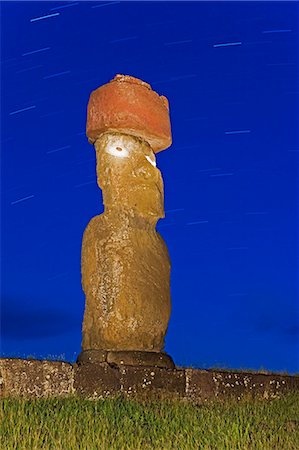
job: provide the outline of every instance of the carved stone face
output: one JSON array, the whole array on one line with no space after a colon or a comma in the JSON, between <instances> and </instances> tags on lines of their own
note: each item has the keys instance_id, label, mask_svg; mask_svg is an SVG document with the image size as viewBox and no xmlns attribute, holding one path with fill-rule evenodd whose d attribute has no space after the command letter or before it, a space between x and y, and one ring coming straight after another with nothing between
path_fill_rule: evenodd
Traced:
<instances>
[{"instance_id":1,"label":"carved stone face","mask_svg":"<svg viewBox=\"0 0 299 450\"><path fill-rule=\"evenodd\" d=\"M156 166L156 160L155 155L148 143L133 136L117 133L105 133L99 137L95 143L97 162L97 176L98 184L103 192L103 198L105 209L110 210L121 207L122 208L134 209L137 214L145 217L158 219L164 217L164 192L162 176L159 170Z\"/></svg>"}]
</instances>

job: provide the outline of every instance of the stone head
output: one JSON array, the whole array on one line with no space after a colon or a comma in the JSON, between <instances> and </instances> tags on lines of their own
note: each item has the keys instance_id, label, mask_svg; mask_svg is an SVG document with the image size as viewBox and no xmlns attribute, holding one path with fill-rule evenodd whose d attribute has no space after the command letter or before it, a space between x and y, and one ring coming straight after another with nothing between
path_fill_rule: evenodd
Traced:
<instances>
[{"instance_id":1,"label":"stone head","mask_svg":"<svg viewBox=\"0 0 299 450\"><path fill-rule=\"evenodd\" d=\"M99 187L102 189L105 208L107 210L120 209L132 209L139 215L158 219L164 217L164 190L162 177L160 172L156 165L156 157L150 145L145 141L137 137L115 132L108 132L102 134L95 142L95 146L97 162L97 179Z\"/></svg>"}]
</instances>

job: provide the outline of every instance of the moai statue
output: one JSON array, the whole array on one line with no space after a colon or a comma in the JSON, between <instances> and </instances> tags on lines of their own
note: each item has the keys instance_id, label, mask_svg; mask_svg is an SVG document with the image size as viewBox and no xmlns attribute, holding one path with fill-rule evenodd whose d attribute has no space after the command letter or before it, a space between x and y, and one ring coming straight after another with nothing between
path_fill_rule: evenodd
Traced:
<instances>
[{"instance_id":1,"label":"moai statue","mask_svg":"<svg viewBox=\"0 0 299 450\"><path fill-rule=\"evenodd\" d=\"M153 91L150 85L132 76L117 75L113 80L92 92L88 103L87 136L96 151L98 184L103 193L104 213L93 218L89 223L84 233L82 247L82 284L86 299L83 326L82 351L78 358L78 362L94 361L128 365L144 365L173 368L173 360L164 351L164 340L171 312L170 283L170 261L167 247L161 236L155 229L157 221L164 217L164 196L162 175L156 165L155 153L165 149L172 144L168 103L167 99Z\"/></svg>"}]
</instances>

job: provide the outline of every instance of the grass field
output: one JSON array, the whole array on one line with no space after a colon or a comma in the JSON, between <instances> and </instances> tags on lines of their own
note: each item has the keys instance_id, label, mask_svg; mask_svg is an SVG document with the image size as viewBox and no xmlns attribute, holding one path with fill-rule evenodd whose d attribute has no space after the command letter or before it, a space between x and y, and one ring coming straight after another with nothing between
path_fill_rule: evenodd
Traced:
<instances>
[{"instance_id":1,"label":"grass field","mask_svg":"<svg viewBox=\"0 0 299 450\"><path fill-rule=\"evenodd\" d=\"M2 399L0 403L0 450L13 449L21 450L42 449L64 450L83 449L90 450L161 449L244 450L250 449L259 450L299 450L299 393L289 393L280 399L264 400L228 400L223 403L215 402L200 406L172 401L138 402L119 398L93 401L83 400L73 397L66 399L50 399L24 400Z\"/></svg>"}]
</instances>

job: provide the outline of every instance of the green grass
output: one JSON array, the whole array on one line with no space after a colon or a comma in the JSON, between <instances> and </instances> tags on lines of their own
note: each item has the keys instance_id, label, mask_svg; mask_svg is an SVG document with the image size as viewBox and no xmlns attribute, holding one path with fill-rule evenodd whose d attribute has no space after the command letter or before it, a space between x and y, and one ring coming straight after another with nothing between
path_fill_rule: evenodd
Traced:
<instances>
[{"instance_id":1,"label":"green grass","mask_svg":"<svg viewBox=\"0 0 299 450\"><path fill-rule=\"evenodd\" d=\"M64 450L83 449L90 450L161 449L244 450L299 450L299 392L270 400L228 400L223 403L215 402L200 406L173 401L138 402L119 398L93 401L84 400L74 397L63 399L48 399L26 400L4 399L0 400L0 449L19 450L43 449Z\"/></svg>"}]
</instances>

